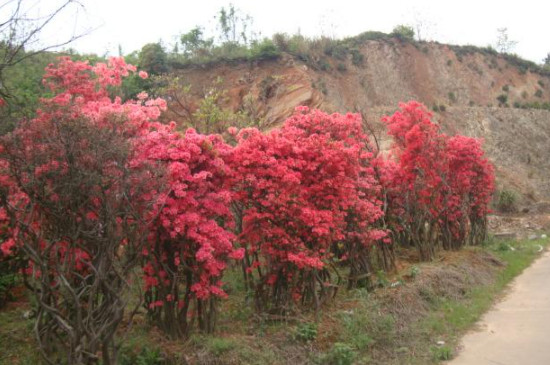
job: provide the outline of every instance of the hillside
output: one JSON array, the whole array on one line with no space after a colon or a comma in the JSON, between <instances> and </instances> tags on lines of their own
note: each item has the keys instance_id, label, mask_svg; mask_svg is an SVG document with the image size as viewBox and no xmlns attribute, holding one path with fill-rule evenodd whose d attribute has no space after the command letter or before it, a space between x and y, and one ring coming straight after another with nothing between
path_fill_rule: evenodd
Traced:
<instances>
[{"instance_id":1,"label":"hillside","mask_svg":"<svg viewBox=\"0 0 550 365\"><path fill-rule=\"evenodd\" d=\"M238 111L246 97L255 99L257 110L265 128L273 127L291 115L295 106L302 105L338 112L361 110L379 135L383 149L388 147L379 120L382 115L393 112L400 101L415 99L435 110L435 118L449 134L459 133L484 139L486 151L496 166L499 189L512 190L519 193L522 207L550 199L550 163L546 156L550 155L550 111L531 108L550 104L550 78L548 74L527 68L525 61L485 49L444 45L436 43L403 42L396 39L366 40L351 52L336 54L324 51L305 60L285 53L276 60L225 63L220 62L206 66L189 66L175 71L183 82L191 86L191 94L197 99L220 77L220 88L227 90L227 106Z\"/></svg>"}]
</instances>

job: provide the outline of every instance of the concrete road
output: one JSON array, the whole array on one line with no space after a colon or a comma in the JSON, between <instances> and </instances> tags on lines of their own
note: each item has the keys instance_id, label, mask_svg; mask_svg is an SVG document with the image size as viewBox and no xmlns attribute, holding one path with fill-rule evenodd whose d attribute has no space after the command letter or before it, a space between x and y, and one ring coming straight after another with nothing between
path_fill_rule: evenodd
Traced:
<instances>
[{"instance_id":1,"label":"concrete road","mask_svg":"<svg viewBox=\"0 0 550 365\"><path fill-rule=\"evenodd\" d=\"M457 357L448 365L550 365L550 252L547 251L518 277L513 281L506 296L487 313L483 317L479 323L479 330L475 330L464 337L462 341L462 348Z\"/></svg>"}]
</instances>

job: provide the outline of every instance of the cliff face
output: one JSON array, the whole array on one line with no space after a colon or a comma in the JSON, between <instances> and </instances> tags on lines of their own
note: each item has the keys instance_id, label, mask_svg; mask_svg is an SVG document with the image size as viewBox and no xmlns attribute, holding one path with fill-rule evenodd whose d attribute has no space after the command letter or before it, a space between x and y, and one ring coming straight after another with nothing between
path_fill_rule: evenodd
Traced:
<instances>
[{"instance_id":1,"label":"cliff face","mask_svg":"<svg viewBox=\"0 0 550 365\"><path fill-rule=\"evenodd\" d=\"M235 110L239 109L246 98L254 100L264 128L275 127L292 113L296 106L305 105L330 111L343 112L361 110L378 133L384 149L390 146L379 122L380 117L396 110L399 102L415 99L436 110L434 117L448 134L459 133L484 139L486 151L496 166L499 188L515 190L520 193L524 204L550 199L550 112L543 110L511 108L515 105L550 102L550 77L522 70L501 56L482 52L458 52L449 46L431 43L413 45L396 41L368 41L359 47L363 62L353 62L351 55L343 60L323 56L323 67L313 67L286 54L278 60L205 67L194 67L178 71L178 76L191 86L192 93L197 99L216 79L221 78L221 88L227 90L227 106Z\"/></svg>"}]
</instances>

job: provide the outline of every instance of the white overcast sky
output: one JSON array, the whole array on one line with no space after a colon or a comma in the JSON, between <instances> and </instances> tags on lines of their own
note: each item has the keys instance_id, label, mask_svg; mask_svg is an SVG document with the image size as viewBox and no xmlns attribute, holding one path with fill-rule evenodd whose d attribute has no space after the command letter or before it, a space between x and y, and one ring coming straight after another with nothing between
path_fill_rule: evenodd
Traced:
<instances>
[{"instance_id":1,"label":"white overcast sky","mask_svg":"<svg viewBox=\"0 0 550 365\"><path fill-rule=\"evenodd\" d=\"M390 32L396 24L424 24L424 38L452 44L494 45L497 38L497 28L507 27L510 40L518 41L513 52L538 63L550 52L550 0L501 0L497 1L471 0L416 0L412 1L382 0L371 1L333 0L302 1L298 0L233 0L234 7L254 18L253 28L263 36L269 36L276 32L298 33L309 36L327 35L340 37L354 35L369 30ZM215 29L214 16L221 7L229 5L229 1L217 0L188 1L184 0L80 0L84 7L75 13L74 8L58 18L45 35L44 42L82 29L95 28L91 33L70 46L81 52L117 55L119 44L125 54L139 49L146 43L162 40L169 47L179 35L199 24L207 29ZM41 12L59 0L34 0Z\"/></svg>"}]
</instances>

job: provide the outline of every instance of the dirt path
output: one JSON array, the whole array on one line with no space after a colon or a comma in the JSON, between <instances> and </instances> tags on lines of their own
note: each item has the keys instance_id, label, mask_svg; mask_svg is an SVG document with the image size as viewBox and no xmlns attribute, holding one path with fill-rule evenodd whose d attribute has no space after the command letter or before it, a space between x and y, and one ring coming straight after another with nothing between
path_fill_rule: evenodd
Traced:
<instances>
[{"instance_id":1,"label":"dirt path","mask_svg":"<svg viewBox=\"0 0 550 365\"><path fill-rule=\"evenodd\" d=\"M513 281L507 295L487 313L483 317L479 323L479 329L466 335L462 340L463 348L455 359L447 364L450 365L550 365L550 251L547 252Z\"/></svg>"}]
</instances>

